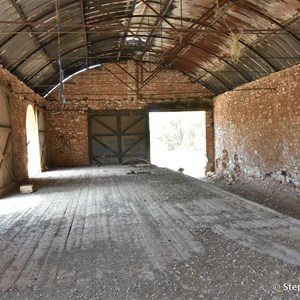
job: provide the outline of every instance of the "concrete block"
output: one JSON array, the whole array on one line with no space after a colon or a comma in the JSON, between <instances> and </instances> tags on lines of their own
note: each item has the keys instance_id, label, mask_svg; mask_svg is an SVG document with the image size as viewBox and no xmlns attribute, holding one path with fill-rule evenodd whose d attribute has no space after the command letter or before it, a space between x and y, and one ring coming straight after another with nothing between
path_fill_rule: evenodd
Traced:
<instances>
[{"instance_id":1,"label":"concrete block","mask_svg":"<svg viewBox=\"0 0 300 300\"><path fill-rule=\"evenodd\" d=\"M33 193L34 191L34 186L31 184L27 185L24 185L20 186L20 193L25 194Z\"/></svg>"}]
</instances>

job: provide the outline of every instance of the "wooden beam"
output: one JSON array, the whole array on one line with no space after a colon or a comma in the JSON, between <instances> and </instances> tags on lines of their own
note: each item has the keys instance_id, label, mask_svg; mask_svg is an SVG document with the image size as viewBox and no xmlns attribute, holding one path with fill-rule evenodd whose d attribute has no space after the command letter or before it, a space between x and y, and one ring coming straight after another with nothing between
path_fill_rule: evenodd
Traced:
<instances>
[{"instance_id":1,"label":"wooden beam","mask_svg":"<svg viewBox=\"0 0 300 300\"><path fill-rule=\"evenodd\" d=\"M4 127L0 125L0 131L5 132L11 132L11 128L9 127Z\"/></svg>"}]
</instances>

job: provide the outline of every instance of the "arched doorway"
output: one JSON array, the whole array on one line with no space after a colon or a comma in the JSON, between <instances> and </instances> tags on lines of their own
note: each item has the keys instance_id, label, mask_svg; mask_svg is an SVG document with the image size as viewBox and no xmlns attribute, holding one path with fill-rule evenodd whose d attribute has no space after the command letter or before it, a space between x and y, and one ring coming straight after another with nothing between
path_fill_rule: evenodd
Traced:
<instances>
[{"instance_id":1,"label":"arched doorway","mask_svg":"<svg viewBox=\"0 0 300 300\"><path fill-rule=\"evenodd\" d=\"M34 109L32 105L29 105L27 109L26 120L26 125L27 145L28 167L28 177L31 177L41 172L40 155L39 134L38 130L38 126L36 116Z\"/></svg>"}]
</instances>

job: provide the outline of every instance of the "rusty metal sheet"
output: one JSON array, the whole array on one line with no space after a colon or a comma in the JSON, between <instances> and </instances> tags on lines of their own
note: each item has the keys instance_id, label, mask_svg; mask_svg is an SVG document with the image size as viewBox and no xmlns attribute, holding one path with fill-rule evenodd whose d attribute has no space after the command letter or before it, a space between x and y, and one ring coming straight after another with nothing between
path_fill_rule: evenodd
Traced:
<instances>
[{"instance_id":1,"label":"rusty metal sheet","mask_svg":"<svg viewBox=\"0 0 300 300\"><path fill-rule=\"evenodd\" d=\"M237 1L221 0L162 0L158 1L148 0L88 0L61 0L59 9L62 62L65 74L69 75L93 64L132 59L144 62L158 63L158 68L153 70L152 78L156 76L160 67L176 69L189 76L192 81L202 84L212 92L218 94L272 73L299 63L300 49L300 2L296 0L278 0L268 1L246 0ZM0 63L27 83L39 93L44 94L58 82L58 76L54 76L58 69L57 60L58 51L55 1L29 0L0 0L1 13L0 24ZM232 33L239 37L235 41L240 46L240 55L238 60L233 62L231 56L233 42Z\"/></svg>"}]
</instances>

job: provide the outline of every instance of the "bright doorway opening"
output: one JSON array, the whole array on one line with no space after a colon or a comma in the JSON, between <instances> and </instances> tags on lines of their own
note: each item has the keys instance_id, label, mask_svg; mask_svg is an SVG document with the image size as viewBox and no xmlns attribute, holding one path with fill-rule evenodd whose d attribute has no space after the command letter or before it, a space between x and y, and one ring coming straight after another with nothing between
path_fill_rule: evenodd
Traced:
<instances>
[{"instance_id":1,"label":"bright doorway opening","mask_svg":"<svg viewBox=\"0 0 300 300\"><path fill-rule=\"evenodd\" d=\"M206 132L205 111L189 111L187 112L153 112L149 113L150 131L150 149L151 163L160 167L164 167L178 171L179 169L183 169L183 173L198 178L205 176L205 169L207 161L206 152Z\"/></svg>"},{"instance_id":2,"label":"bright doorway opening","mask_svg":"<svg viewBox=\"0 0 300 300\"><path fill-rule=\"evenodd\" d=\"M41 172L40 156L39 137L38 127L36 115L34 109L30 104L27 109L26 120L26 124L27 144L28 166L28 177L32 177L36 175Z\"/></svg>"}]
</instances>

